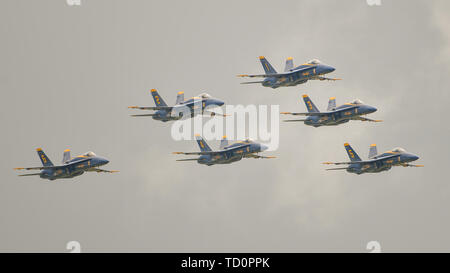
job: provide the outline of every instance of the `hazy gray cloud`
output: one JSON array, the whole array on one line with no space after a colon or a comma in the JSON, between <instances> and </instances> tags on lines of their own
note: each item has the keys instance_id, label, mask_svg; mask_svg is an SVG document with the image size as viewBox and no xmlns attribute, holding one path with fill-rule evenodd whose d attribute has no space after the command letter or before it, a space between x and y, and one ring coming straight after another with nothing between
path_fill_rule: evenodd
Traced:
<instances>
[{"instance_id":1,"label":"hazy gray cloud","mask_svg":"<svg viewBox=\"0 0 450 273\"><path fill-rule=\"evenodd\" d=\"M448 251L450 221L448 215L450 187L446 176L450 131L444 118L449 104L450 21L446 11L450 8L449 1L383 1L381 6L369 7L364 0L344 1L90 1L82 0L82 6L70 7L63 1L8 1L0 11L0 61L2 149L0 195L0 251L64 251L67 241L78 240L84 251L364 251L367 241L378 240L384 251ZM167 103L174 102L177 91L184 90L186 96L207 92L232 104L280 104L280 111L304 111L301 94L308 93L319 108L324 109L330 96L336 96L338 104L357 98L380 109L372 117L385 120L381 124L351 123L332 128L313 128L300 124L280 124L280 146L274 160L245 160L231 165L207 167L195 163L177 162L171 152L197 150L194 141L174 142L170 136L170 125L147 119L130 119L128 105L153 105L149 91L156 87ZM278 71L283 68L285 57L293 56L296 64L316 58L337 68L333 75L344 79L339 82L313 82L298 86L274 90L256 85L240 85L236 73L261 73L258 55L265 55ZM33 177L17 177L12 167L40 165L34 150L41 146L54 163L62 160L62 151L69 146L74 154L91 150L110 159L109 169L120 169L115 175L89 173L71 180L50 182ZM370 143L377 143L380 151L400 146L420 156L425 168L395 168L389 172L357 176L342 172L325 172L321 162L346 160L343 142L350 142L360 156L366 158Z\"/></svg>"}]
</instances>

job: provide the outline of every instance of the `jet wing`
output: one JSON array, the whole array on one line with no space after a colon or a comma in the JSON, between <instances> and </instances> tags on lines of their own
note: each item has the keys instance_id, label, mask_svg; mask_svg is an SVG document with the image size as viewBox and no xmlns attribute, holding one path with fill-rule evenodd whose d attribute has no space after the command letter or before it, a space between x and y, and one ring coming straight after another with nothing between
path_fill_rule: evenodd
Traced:
<instances>
[{"instance_id":1,"label":"jet wing","mask_svg":"<svg viewBox=\"0 0 450 273\"><path fill-rule=\"evenodd\" d=\"M346 167L340 167L338 168L332 168L324 169L328 171L331 170L345 170L348 168Z\"/></svg>"},{"instance_id":2,"label":"jet wing","mask_svg":"<svg viewBox=\"0 0 450 273\"><path fill-rule=\"evenodd\" d=\"M359 116L360 117L356 117L353 119L358 120L364 121L375 122L382 122L382 120L376 120L363 117Z\"/></svg>"},{"instance_id":3,"label":"jet wing","mask_svg":"<svg viewBox=\"0 0 450 273\"><path fill-rule=\"evenodd\" d=\"M33 174L29 174L17 175L20 176L33 176L40 175L40 173L31 173Z\"/></svg>"},{"instance_id":4,"label":"jet wing","mask_svg":"<svg viewBox=\"0 0 450 273\"><path fill-rule=\"evenodd\" d=\"M292 115L309 116L323 116L328 114L330 112L302 112L298 113L292 112L280 112L280 114L288 115ZM300 119L299 121L301 121Z\"/></svg>"},{"instance_id":5,"label":"jet wing","mask_svg":"<svg viewBox=\"0 0 450 273\"><path fill-rule=\"evenodd\" d=\"M283 122L303 122L307 120L305 119L297 119L293 120L283 120Z\"/></svg>"},{"instance_id":6,"label":"jet wing","mask_svg":"<svg viewBox=\"0 0 450 273\"><path fill-rule=\"evenodd\" d=\"M212 155L236 150L250 146L250 144L246 144L246 145L239 146L228 149L213 151L209 151L191 152L173 152L173 154L193 155Z\"/></svg>"},{"instance_id":7,"label":"jet wing","mask_svg":"<svg viewBox=\"0 0 450 273\"><path fill-rule=\"evenodd\" d=\"M401 164L401 166L406 167L424 167L424 165L418 165L405 163L403 164Z\"/></svg>"},{"instance_id":8,"label":"jet wing","mask_svg":"<svg viewBox=\"0 0 450 273\"><path fill-rule=\"evenodd\" d=\"M343 80L339 78L330 78L319 76L317 77L312 78L309 80L319 80L323 81L325 80L332 81Z\"/></svg>"},{"instance_id":9,"label":"jet wing","mask_svg":"<svg viewBox=\"0 0 450 273\"><path fill-rule=\"evenodd\" d=\"M64 167L64 165L62 166L49 166L33 167L22 167L14 168L14 170L38 170L51 169L55 169L60 167Z\"/></svg>"},{"instance_id":10,"label":"jet wing","mask_svg":"<svg viewBox=\"0 0 450 273\"><path fill-rule=\"evenodd\" d=\"M139 117L150 116L154 116L157 114L137 114L133 115L129 115L133 117Z\"/></svg>"},{"instance_id":11,"label":"jet wing","mask_svg":"<svg viewBox=\"0 0 450 273\"><path fill-rule=\"evenodd\" d=\"M369 160L370 161L357 161L341 162L324 162L321 164L330 165L347 165L361 163L365 163L374 162Z\"/></svg>"},{"instance_id":12,"label":"jet wing","mask_svg":"<svg viewBox=\"0 0 450 273\"><path fill-rule=\"evenodd\" d=\"M170 110L174 107L168 106L162 106L148 107L132 106L127 107L131 109L146 110L161 110L172 111Z\"/></svg>"},{"instance_id":13,"label":"jet wing","mask_svg":"<svg viewBox=\"0 0 450 273\"><path fill-rule=\"evenodd\" d=\"M272 159L277 157L273 156L262 156L255 154L248 154L243 157L249 158L262 159Z\"/></svg>"},{"instance_id":14,"label":"jet wing","mask_svg":"<svg viewBox=\"0 0 450 273\"><path fill-rule=\"evenodd\" d=\"M323 164L330 165L346 165L362 163L372 163L377 161L381 161L382 160L387 159L398 156L398 154L393 154L391 155L374 159L368 160L355 161L341 162L323 162Z\"/></svg>"},{"instance_id":15,"label":"jet wing","mask_svg":"<svg viewBox=\"0 0 450 273\"><path fill-rule=\"evenodd\" d=\"M107 170L96 168L92 168L88 170L91 171L100 172L111 173L116 173L120 171L116 170Z\"/></svg>"},{"instance_id":16,"label":"jet wing","mask_svg":"<svg viewBox=\"0 0 450 273\"><path fill-rule=\"evenodd\" d=\"M218 116L224 117L231 116L227 114L222 114L210 111L203 111L203 114L206 115L210 115L212 117L217 115Z\"/></svg>"},{"instance_id":17,"label":"jet wing","mask_svg":"<svg viewBox=\"0 0 450 273\"><path fill-rule=\"evenodd\" d=\"M239 84L255 84L262 83L265 81L253 81L249 82L242 82Z\"/></svg>"},{"instance_id":18,"label":"jet wing","mask_svg":"<svg viewBox=\"0 0 450 273\"><path fill-rule=\"evenodd\" d=\"M335 110L335 111L317 112L303 112L299 113L287 112L281 112L280 114L292 115L311 116L323 116L327 115L344 111L347 111L359 107L355 105L354 106L350 106L345 108Z\"/></svg>"},{"instance_id":19,"label":"jet wing","mask_svg":"<svg viewBox=\"0 0 450 273\"><path fill-rule=\"evenodd\" d=\"M251 75L245 74L237 75L237 77L247 77L251 78L255 77L264 78L269 78L273 77L277 78L278 77L282 77L287 75L290 73L273 73L271 74L261 74Z\"/></svg>"}]
</instances>

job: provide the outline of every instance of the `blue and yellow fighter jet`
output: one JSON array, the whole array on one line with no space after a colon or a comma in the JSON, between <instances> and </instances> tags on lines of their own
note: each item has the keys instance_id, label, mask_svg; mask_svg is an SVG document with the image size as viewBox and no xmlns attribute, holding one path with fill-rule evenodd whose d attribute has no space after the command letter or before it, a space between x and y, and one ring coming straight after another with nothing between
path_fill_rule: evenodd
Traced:
<instances>
[{"instance_id":1,"label":"blue and yellow fighter jet","mask_svg":"<svg viewBox=\"0 0 450 273\"><path fill-rule=\"evenodd\" d=\"M18 176L35 176L39 174L40 178L52 180L66 178L72 178L80 175L86 172L97 172L114 173L119 171L104 170L99 168L101 166L110 163L107 159L97 156L94 152L89 152L71 159L70 151L69 149L65 150L63 156L62 165L55 166L47 156L41 148L37 148L36 150L41 161L43 165L42 167L37 167L15 168L15 170L41 170L41 172L21 175Z\"/></svg>"},{"instance_id":2,"label":"blue and yellow fighter jet","mask_svg":"<svg viewBox=\"0 0 450 273\"><path fill-rule=\"evenodd\" d=\"M224 105L224 102L218 99L212 98L209 94L203 93L196 97L191 98L186 100L184 98L184 92L178 92L176 100L176 104L173 106L168 106L161 97L158 93L156 89L152 89L151 92L156 105L155 107L151 107L129 106L128 108L132 109L147 110L156 110L155 113L150 114L130 115L136 117L140 117L151 116L153 119L158 120L165 122L173 120L177 120L181 119L185 116L184 113L188 113L188 116L185 118L193 117L198 114L208 114L212 116L216 115L227 116L205 110L206 107L210 108L217 107Z\"/></svg>"},{"instance_id":3,"label":"blue and yellow fighter jet","mask_svg":"<svg viewBox=\"0 0 450 273\"><path fill-rule=\"evenodd\" d=\"M373 120L362 116L378 111L375 107L363 104L363 102L357 99L349 103L336 107L336 99L333 97L329 99L327 110L326 112L320 112L309 97L307 95L303 95L303 99L307 108L308 112L304 113L281 112L281 114L294 115L307 116L306 119L285 120L285 122L294 122L303 121L307 125L316 127L325 126L332 126L341 124L352 120L356 120L374 122L381 122L381 120Z\"/></svg>"},{"instance_id":4,"label":"blue and yellow fighter jet","mask_svg":"<svg viewBox=\"0 0 450 273\"><path fill-rule=\"evenodd\" d=\"M381 154L378 154L376 145L374 144L371 145L369 151L369 160L362 160L347 142L344 145L350 159L350 162L326 162L322 163L328 165L332 164L337 165L349 165L346 167L325 169L328 170L345 170L350 173L360 174L367 173L376 173L389 170L392 166L415 167L423 167L423 165L419 165L409 164L409 162L415 161L419 159L419 157L413 154L407 152L402 148L395 148L389 151L387 151Z\"/></svg>"},{"instance_id":5,"label":"blue and yellow fighter jet","mask_svg":"<svg viewBox=\"0 0 450 273\"><path fill-rule=\"evenodd\" d=\"M290 86L294 86L305 83L309 80L326 80L335 81L341 79L335 78L329 78L322 76L332 72L336 69L328 65L323 64L319 60L315 59L294 68L293 62L293 58L289 57L286 61L285 69L283 73L278 73L271 65L264 56L260 56L259 58L266 74L250 75L246 74L238 75L238 77L247 77L254 78L252 77L265 78L261 81L245 82L240 84L247 84L260 83L264 86L274 88Z\"/></svg>"},{"instance_id":6,"label":"blue and yellow fighter jet","mask_svg":"<svg viewBox=\"0 0 450 273\"><path fill-rule=\"evenodd\" d=\"M201 156L197 158L185 159L176 160L179 161L196 161L200 164L203 164L209 166L217 164L227 164L235 162L240 160L244 158L267 159L276 158L273 156L261 156L257 154L268 149L268 147L262 144L253 141L249 139L242 141L236 142L230 145L228 143L226 136L223 137L220 144L220 150L216 151L213 151L200 135L196 135L196 139L200 149L200 152L175 152L172 154L197 155Z\"/></svg>"}]
</instances>

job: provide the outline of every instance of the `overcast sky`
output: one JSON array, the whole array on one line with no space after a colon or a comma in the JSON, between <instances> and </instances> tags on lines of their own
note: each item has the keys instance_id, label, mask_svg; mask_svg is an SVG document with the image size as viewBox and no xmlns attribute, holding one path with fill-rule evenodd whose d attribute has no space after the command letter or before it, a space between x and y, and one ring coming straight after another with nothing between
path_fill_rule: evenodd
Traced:
<instances>
[{"instance_id":1,"label":"overcast sky","mask_svg":"<svg viewBox=\"0 0 450 273\"><path fill-rule=\"evenodd\" d=\"M385 252L412 251L450 251L450 219L448 215L450 188L448 177L450 142L448 116L450 77L450 1L382 0L382 6L368 6L365 0L325 1L139 1L81 0L81 6L68 6L65 1L4 1L0 10L0 122L1 127L0 192L0 252L64 252L67 241L78 240L84 252L134 252L366 252L366 242L377 240ZM156 87L166 102L172 104L181 89L189 97L205 91L229 104L279 104L281 111L306 111L301 95L307 93L320 109L325 109L329 97L335 96L339 105L357 98L379 109L370 117L385 120L381 123L352 122L336 127L313 128L299 123L280 123L280 145L273 160L243 160L233 164L208 167L192 162L177 162L173 151L197 151L194 141L173 141L170 136L170 125L147 118L131 119L128 105L153 105L149 91ZM337 82L309 82L303 85L272 90L258 85L241 85L235 74L248 73L260 74L263 70L257 58L262 54L281 72L286 57L293 56L295 65L316 58L336 68L332 76L344 79ZM34 150L41 146L54 163L60 163L64 149L70 148L74 155L91 150L111 161L105 168L121 170L116 174L88 173L70 180L47 181L36 177L19 177L12 167L41 165ZM348 141L362 158L367 158L369 145L376 142L380 152L399 146L421 157L417 163L426 168L397 168L378 174L355 175L344 172L325 172L321 161L348 161L343 145Z\"/></svg>"}]
</instances>

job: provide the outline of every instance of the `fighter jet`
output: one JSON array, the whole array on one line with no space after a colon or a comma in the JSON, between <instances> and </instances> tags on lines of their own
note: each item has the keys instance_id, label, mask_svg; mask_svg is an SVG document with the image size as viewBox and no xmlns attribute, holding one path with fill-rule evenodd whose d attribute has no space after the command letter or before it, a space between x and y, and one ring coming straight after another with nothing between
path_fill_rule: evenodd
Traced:
<instances>
[{"instance_id":1,"label":"fighter jet","mask_svg":"<svg viewBox=\"0 0 450 273\"><path fill-rule=\"evenodd\" d=\"M293 62L293 58L289 57L286 61L284 72L278 73L271 65L264 56L260 56L259 58L266 74L248 75L249 74L238 75L238 77L247 77L254 78L252 77L265 78L261 81L245 82L240 84L249 84L260 83L266 87L270 87L274 89L279 87L294 86L305 83L309 80L326 80L335 81L341 79L335 78L329 78L322 76L332 72L336 69L328 65L323 64L319 60L315 59L294 68Z\"/></svg>"},{"instance_id":2,"label":"fighter jet","mask_svg":"<svg viewBox=\"0 0 450 273\"><path fill-rule=\"evenodd\" d=\"M333 97L329 99L327 110L326 112L320 112L318 109L307 95L302 96L308 111L307 113L303 113L281 112L281 114L294 115L307 116L306 119L285 120L285 122L294 122L303 121L307 125L316 127L325 126L333 126L348 122L351 120L355 120L375 122L381 122L381 120L373 120L362 116L378 111L375 107L363 104L363 102L358 99L340 106L336 107L336 99Z\"/></svg>"},{"instance_id":3,"label":"fighter jet","mask_svg":"<svg viewBox=\"0 0 450 273\"><path fill-rule=\"evenodd\" d=\"M203 93L196 97L191 98L186 100L184 98L184 92L178 92L175 105L173 106L167 106L167 105L158 93L156 89L152 89L151 92L156 105L155 107L151 107L129 106L128 108L134 109L145 110L156 110L156 113L146 114L130 115L136 117L140 117L151 116L153 119L158 120L165 122L173 120L178 120L183 118L183 113L190 112L186 118L193 117L198 114L208 114L212 116L216 115L227 116L205 110L206 107L210 108L217 107L224 105L224 102L220 100L211 97L209 94Z\"/></svg>"},{"instance_id":4,"label":"fighter jet","mask_svg":"<svg viewBox=\"0 0 450 273\"><path fill-rule=\"evenodd\" d=\"M344 145L350 159L350 162L326 162L322 163L328 165L332 164L337 165L349 165L346 167L325 169L328 170L345 170L350 173L360 174L367 173L376 173L389 170L392 166L415 167L423 167L423 165L418 165L410 164L408 163L419 159L419 157L410 153L408 153L402 148L395 148L389 151L387 151L381 154L378 154L376 144L371 144L369 151L369 160L362 160L347 142Z\"/></svg>"},{"instance_id":5,"label":"fighter jet","mask_svg":"<svg viewBox=\"0 0 450 273\"><path fill-rule=\"evenodd\" d=\"M42 170L38 173L24 174L18 176L34 176L39 175L43 179L56 180L54 179L71 178L81 175L85 172L97 172L114 173L119 171L112 171L100 169L99 167L110 162L107 159L100 157L91 151L71 159L70 150L68 149L64 151L63 156L62 165L55 166L47 156L41 148L37 148L36 150L41 161L43 165L42 167L25 167L15 168L15 170Z\"/></svg>"},{"instance_id":6,"label":"fighter jet","mask_svg":"<svg viewBox=\"0 0 450 273\"><path fill-rule=\"evenodd\" d=\"M202 137L196 134L196 139L200 149L200 152L175 152L172 154L197 155L201 155L197 158L184 159L176 160L179 161L196 161L200 164L203 164L209 166L217 164L227 164L241 160L243 158L268 159L276 157L271 156L261 156L257 154L268 149L268 147L262 144L253 141L249 139L242 141L236 142L230 145L228 143L226 136L223 137L220 144L220 149L217 151L213 151Z\"/></svg>"}]
</instances>

